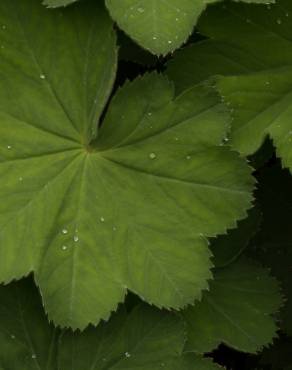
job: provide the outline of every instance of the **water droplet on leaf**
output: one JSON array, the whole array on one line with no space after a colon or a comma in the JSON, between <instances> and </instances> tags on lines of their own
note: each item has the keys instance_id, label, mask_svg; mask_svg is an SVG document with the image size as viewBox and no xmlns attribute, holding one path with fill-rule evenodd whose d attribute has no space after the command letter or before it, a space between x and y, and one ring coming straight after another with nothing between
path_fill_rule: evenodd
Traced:
<instances>
[{"instance_id":1,"label":"water droplet on leaf","mask_svg":"<svg viewBox=\"0 0 292 370\"><path fill-rule=\"evenodd\" d=\"M152 153L149 154L149 158L151 159L155 159L156 158L156 154L152 152Z\"/></svg>"}]
</instances>

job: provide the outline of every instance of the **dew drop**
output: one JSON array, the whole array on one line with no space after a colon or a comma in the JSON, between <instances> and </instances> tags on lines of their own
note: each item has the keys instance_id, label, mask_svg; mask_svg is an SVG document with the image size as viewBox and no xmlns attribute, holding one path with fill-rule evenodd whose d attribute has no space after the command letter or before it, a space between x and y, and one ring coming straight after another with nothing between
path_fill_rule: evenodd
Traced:
<instances>
[{"instance_id":1,"label":"dew drop","mask_svg":"<svg viewBox=\"0 0 292 370\"><path fill-rule=\"evenodd\" d=\"M63 245L62 248L62 250L65 250L63 251L67 250L67 246Z\"/></svg>"},{"instance_id":2,"label":"dew drop","mask_svg":"<svg viewBox=\"0 0 292 370\"><path fill-rule=\"evenodd\" d=\"M170 40L168 40L168 44L172 44L172 41Z\"/></svg>"},{"instance_id":3,"label":"dew drop","mask_svg":"<svg viewBox=\"0 0 292 370\"><path fill-rule=\"evenodd\" d=\"M12 334L10 335L11 339L15 339L16 338L14 334Z\"/></svg>"},{"instance_id":4,"label":"dew drop","mask_svg":"<svg viewBox=\"0 0 292 370\"><path fill-rule=\"evenodd\" d=\"M153 36L153 40L156 40L158 38L155 36Z\"/></svg>"},{"instance_id":5,"label":"dew drop","mask_svg":"<svg viewBox=\"0 0 292 370\"><path fill-rule=\"evenodd\" d=\"M128 358L132 357L130 356L132 355L128 352L125 352L125 356Z\"/></svg>"},{"instance_id":6,"label":"dew drop","mask_svg":"<svg viewBox=\"0 0 292 370\"><path fill-rule=\"evenodd\" d=\"M152 112L148 112L148 116L152 116Z\"/></svg>"},{"instance_id":7,"label":"dew drop","mask_svg":"<svg viewBox=\"0 0 292 370\"><path fill-rule=\"evenodd\" d=\"M67 229L63 229L62 232L62 234L66 235L67 233L68 235L68 230Z\"/></svg>"},{"instance_id":8,"label":"dew drop","mask_svg":"<svg viewBox=\"0 0 292 370\"><path fill-rule=\"evenodd\" d=\"M156 154L152 152L152 153L149 154L149 158L153 160L154 159L156 158Z\"/></svg>"},{"instance_id":9,"label":"dew drop","mask_svg":"<svg viewBox=\"0 0 292 370\"><path fill-rule=\"evenodd\" d=\"M101 218L100 216L100 221L103 222L105 222L105 218L102 216Z\"/></svg>"},{"instance_id":10,"label":"dew drop","mask_svg":"<svg viewBox=\"0 0 292 370\"><path fill-rule=\"evenodd\" d=\"M36 359L37 358L36 354L32 354L31 358L32 356L32 359Z\"/></svg>"},{"instance_id":11,"label":"dew drop","mask_svg":"<svg viewBox=\"0 0 292 370\"><path fill-rule=\"evenodd\" d=\"M11 145L7 145L7 149L9 150L13 148L12 147Z\"/></svg>"},{"instance_id":12,"label":"dew drop","mask_svg":"<svg viewBox=\"0 0 292 370\"><path fill-rule=\"evenodd\" d=\"M176 20L177 23L179 20L179 18L174 19Z\"/></svg>"},{"instance_id":13,"label":"dew drop","mask_svg":"<svg viewBox=\"0 0 292 370\"><path fill-rule=\"evenodd\" d=\"M73 238L74 242L78 242L79 240L79 238L76 234Z\"/></svg>"},{"instance_id":14,"label":"dew drop","mask_svg":"<svg viewBox=\"0 0 292 370\"><path fill-rule=\"evenodd\" d=\"M46 79L46 76L44 74L40 74L40 78L42 79Z\"/></svg>"},{"instance_id":15,"label":"dew drop","mask_svg":"<svg viewBox=\"0 0 292 370\"><path fill-rule=\"evenodd\" d=\"M187 160L190 160L191 158L190 154L189 156L188 154L186 157Z\"/></svg>"},{"instance_id":16,"label":"dew drop","mask_svg":"<svg viewBox=\"0 0 292 370\"><path fill-rule=\"evenodd\" d=\"M137 9L139 13L142 13L146 10L144 8L140 7Z\"/></svg>"},{"instance_id":17,"label":"dew drop","mask_svg":"<svg viewBox=\"0 0 292 370\"><path fill-rule=\"evenodd\" d=\"M280 25L282 24L282 21L279 17L277 20L277 24Z\"/></svg>"}]
</instances>

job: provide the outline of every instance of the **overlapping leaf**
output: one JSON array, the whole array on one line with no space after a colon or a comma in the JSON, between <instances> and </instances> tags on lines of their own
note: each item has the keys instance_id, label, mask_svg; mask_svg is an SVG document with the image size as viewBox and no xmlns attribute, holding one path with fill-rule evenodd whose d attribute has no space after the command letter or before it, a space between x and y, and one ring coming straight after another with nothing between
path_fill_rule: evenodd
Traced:
<instances>
[{"instance_id":1,"label":"overlapping leaf","mask_svg":"<svg viewBox=\"0 0 292 370\"><path fill-rule=\"evenodd\" d=\"M156 310L145 305L135 308L131 313L127 313L122 309L112 317L108 323L101 324L96 328L91 327L81 334L68 331L62 332L49 325L43 311L38 293L30 278L19 282L0 287L0 297L1 301L0 312L0 366L6 370L66 370L70 369L79 370L106 370L127 369L156 370L164 368L175 370L215 370L219 368L207 360L192 354L184 355L183 350L185 339L185 327L181 319L177 316L169 313Z\"/></svg>"},{"instance_id":2,"label":"overlapping leaf","mask_svg":"<svg viewBox=\"0 0 292 370\"><path fill-rule=\"evenodd\" d=\"M116 62L116 48L112 25L102 7L91 1L84 1L64 12L47 10L34 0L12 2L3 0L0 5L1 24L0 95L0 196L2 200L0 208L0 280L6 282L34 271L49 317L62 326L84 328L89 322L98 323L100 319L107 319L129 289L159 307L180 308L200 297L211 275L207 237L216 235L235 225L236 220L244 217L251 201L252 180L249 167L238 155L221 145L226 133L228 114L216 95L206 86L197 86L175 99L172 86L165 78L152 74L128 84L119 91L111 103L97 136L98 121L104 108L113 82Z\"/></svg>"},{"instance_id":3,"label":"overlapping leaf","mask_svg":"<svg viewBox=\"0 0 292 370\"><path fill-rule=\"evenodd\" d=\"M199 29L213 40L204 42L180 53L177 60L170 68L169 72L177 82L178 88L182 89L199 80L216 74L221 74L231 76L219 79L218 88L226 101L234 111L234 120L231 132L232 143L235 148L245 155L253 154L260 146L267 135L271 137L276 145L278 154L282 159L284 166L292 168L292 154L291 150L292 134L292 124L290 118L292 106L291 94L292 82L292 23L290 17L292 13L292 5L290 0L280 0L274 5L261 6L242 4L227 4L211 6L202 18L199 24ZM187 59L187 65L182 63Z\"/></svg>"},{"instance_id":4,"label":"overlapping leaf","mask_svg":"<svg viewBox=\"0 0 292 370\"><path fill-rule=\"evenodd\" d=\"M210 285L210 292L205 293L201 302L185 310L184 315L187 323L188 337L187 349L196 351L200 353L211 351L223 342L239 350L254 353L262 349L262 347L271 343L274 336L276 336L277 327L275 321L271 315L278 311L282 303L281 295L277 281L269 275L269 271L258 266L248 260L243 259L236 262L223 269L218 269L215 274L214 279Z\"/></svg>"},{"instance_id":5,"label":"overlapping leaf","mask_svg":"<svg viewBox=\"0 0 292 370\"><path fill-rule=\"evenodd\" d=\"M251 209L247 218L239 222L237 228L231 230L226 234L220 235L212 240L210 245L213 255L214 265L218 268L226 267L237 259L243 252L247 247L250 241L258 230L261 222L261 214L258 208L255 207Z\"/></svg>"},{"instance_id":6,"label":"overlapping leaf","mask_svg":"<svg viewBox=\"0 0 292 370\"><path fill-rule=\"evenodd\" d=\"M188 37L192 32L195 25L199 17L208 4L216 2L219 0L122 0L104 0L107 6L111 15L121 28L143 47L155 54L166 54L178 48ZM75 0L44 0L44 4L49 7L64 6L77 1ZM262 4L273 3L275 0L240 0L249 3L255 3Z\"/></svg>"},{"instance_id":7,"label":"overlapping leaf","mask_svg":"<svg viewBox=\"0 0 292 370\"><path fill-rule=\"evenodd\" d=\"M279 165L260 171L258 196L263 212L263 222L261 230L253 242L252 256L257 258L265 265L271 269L272 274L278 278L282 286L285 299L285 304L281 312L281 325L283 330L290 335L292 335L292 320L291 316L292 308L292 282L291 277L292 255L292 236L291 227L292 205L291 186L292 188L292 178L287 170L282 170Z\"/></svg>"}]
</instances>

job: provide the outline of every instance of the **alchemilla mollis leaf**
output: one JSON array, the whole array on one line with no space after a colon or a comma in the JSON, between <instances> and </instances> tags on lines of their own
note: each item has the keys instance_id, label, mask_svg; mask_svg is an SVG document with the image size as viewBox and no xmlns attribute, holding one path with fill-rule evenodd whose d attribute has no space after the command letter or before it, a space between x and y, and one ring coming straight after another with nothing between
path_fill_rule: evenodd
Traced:
<instances>
[{"instance_id":1,"label":"alchemilla mollis leaf","mask_svg":"<svg viewBox=\"0 0 292 370\"><path fill-rule=\"evenodd\" d=\"M149 50L155 55L166 54L173 51L184 43L191 33L199 17L208 4L220 1L221 0L170 0L166 1L162 0L105 0L106 5L111 15L123 31L127 33L144 48ZM78 1L76 0L44 0L43 4L50 8L63 7ZM240 0L244 2L248 3L265 4L275 3L275 0Z\"/></svg>"},{"instance_id":2,"label":"alchemilla mollis leaf","mask_svg":"<svg viewBox=\"0 0 292 370\"><path fill-rule=\"evenodd\" d=\"M136 307L128 314L123 306L107 323L102 323L96 328L90 327L82 333L69 330L63 331L56 329L49 324L43 310L38 292L30 278L0 287L1 308L0 313L0 365L3 369L16 370L66 370L70 369L79 370L112 370L123 369L158 370L165 368L172 370L215 370L219 368L208 360L196 355L183 353L186 333L184 324L181 318L177 315L151 308L145 304Z\"/></svg>"},{"instance_id":3,"label":"alchemilla mollis leaf","mask_svg":"<svg viewBox=\"0 0 292 370\"><path fill-rule=\"evenodd\" d=\"M50 8L63 7L73 3L79 0L44 0L43 3L46 6Z\"/></svg>"},{"instance_id":4,"label":"alchemilla mollis leaf","mask_svg":"<svg viewBox=\"0 0 292 370\"><path fill-rule=\"evenodd\" d=\"M184 43L191 33L199 17L208 4L219 1L217 0L156 0L104 0L112 17L122 29L143 47L155 54L166 54L173 51ZM273 2L275 0L242 0L244 1L265 4Z\"/></svg>"},{"instance_id":5,"label":"alchemilla mollis leaf","mask_svg":"<svg viewBox=\"0 0 292 370\"><path fill-rule=\"evenodd\" d=\"M275 3L264 6L252 4L241 4L227 3L210 6L201 18L198 26L200 31L211 39L180 51L177 57L169 66L169 74L177 84L178 91L181 91L195 83L213 75L224 75L218 81L217 85L220 93L233 112L233 122L230 135L231 145L244 155L251 155L257 151L267 136L272 139L285 167L292 168L292 124L290 119L292 108L291 92L292 84L292 25L290 17L292 13L292 3L288 0L280 0Z\"/></svg>"},{"instance_id":6,"label":"alchemilla mollis leaf","mask_svg":"<svg viewBox=\"0 0 292 370\"><path fill-rule=\"evenodd\" d=\"M99 122L114 81L116 65L116 43L111 21L101 5L87 0L64 10L49 11L35 0L12 2L5 0L0 3L1 29L0 130L0 197L5 200L0 207L0 280L4 283L33 271L49 318L62 326L81 328L108 318L110 314L124 298L128 288L155 306L179 309L201 297L201 291L207 288L211 265L207 237L213 236L235 226L237 220L245 217L247 208L251 206L253 182L250 169L242 158L223 144L229 121L229 115L214 90L204 85L196 86L174 99L174 89L167 79L156 74L146 75L121 88L111 102L104 120Z\"/></svg>"},{"instance_id":7,"label":"alchemilla mollis leaf","mask_svg":"<svg viewBox=\"0 0 292 370\"><path fill-rule=\"evenodd\" d=\"M185 310L184 315L187 324L188 338L187 349L200 353L209 352L216 348L222 342L238 350L253 353L260 351L265 346L269 345L277 335L277 329L276 321L273 315L278 312L282 304L281 292L277 280L269 275L269 270L265 269L251 261L244 258L224 268L216 270L213 281L210 285L210 291L205 293L201 302Z\"/></svg>"}]
</instances>

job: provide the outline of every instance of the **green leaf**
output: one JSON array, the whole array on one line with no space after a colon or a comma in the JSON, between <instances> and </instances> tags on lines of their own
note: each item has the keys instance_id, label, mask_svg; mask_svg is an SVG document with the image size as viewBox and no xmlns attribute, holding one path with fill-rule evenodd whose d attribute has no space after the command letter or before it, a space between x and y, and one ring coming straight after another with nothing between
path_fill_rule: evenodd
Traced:
<instances>
[{"instance_id":1,"label":"green leaf","mask_svg":"<svg viewBox=\"0 0 292 370\"><path fill-rule=\"evenodd\" d=\"M77 1L78 0L44 0L43 3L46 6L50 8L63 7L73 3Z\"/></svg>"},{"instance_id":2,"label":"green leaf","mask_svg":"<svg viewBox=\"0 0 292 370\"><path fill-rule=\"evenodd\" d=\"M212 76L219 75L235 75L247 73L262 68L262 64L256 61L257 59L250 58L249 54L229 42L229 43L212 39L197 42L177 51L172 59L168 63L166 73L172 81L174 81L177 94L181 93L185 90L198 83L208 79Z\"/></svg>"},{"instance_id":3,"label":"green leaf","mask_svg":"<svg viewBox=\"0 0 292 370\"><path fill-rule=\"evenodd\" d=\"M258 196L263 214L263 221L261 229L252 244L251 255L256 258L267 267L271 269L271 273L280 280L285 298L285 304L281 311L281 328L292 336L292 321L291 317L292 307L292 289L291 272L292 250L292 234L291 230L292 204L291 190L292 184L292 177L287 170L282 170L279 165L260 171Z\"/></svg>"},{"instance_id":4,"label":"green leaf","mask_svg":"<svg viewBox=\"0 0 292 370\"><path fill-rule=\"evenodd\" d=\"M0 177L6 180L0 184L0 198L5 200L0 207L0 281L7 282L33 272L50 319L63 326L81 328L107 318L124 299L127 289L159 307L179 309L199 298L211 275L210 253L206 239L235 226L237 219L244 218L252 200L253 178L245 161L227 147L221 145L226 133L229 116L214 91L206 86L196 86L175 99L172 85L165 78L155 74L147 75L123 87L112 100L98 134L97 127L113 82L116 65L116 48L112 25L102 8L91 2L84 1L64 12L47 10L34 0L24 2L20 0L12 6L10 0L3 0L0 5L1 23L7 27L0 32L1 43L6 47L2 50L0 89Z\"/></svg>"},{"instance_id":5,"label":"green leaf","mask_svg":"<svg viewBox=\"0 0 292 370\"><path fill-rule=\"evenodd\" d=\"M244 155L248 155L253 153L258 150L268 134L276 147L277 154L282 160L283 166L288 167L292 170L292 124L290 118L292 110L292 98L291 94L292 82L292 67L286 67L284 68L266 72L262 72L246 76L226 77L220 79L217 85L221 94L226 102L230 105L233 110L233 115L234 119L230 136L231 136L232 146Z\"/></svg>"},{"instance_id":6,"label":"green leaf","mask_svg":"<svg viewBox=\"0 0 292 370\"><path fill-rule=\"evenodd\" d=\"M192 32L194 26L200 14L205 8L207 3L215 0L198 0L194 2L193 0L170 0L166 1L156 0L144 0L140 1L134 0L105 0L107 6L113 19L118 23L119 27L132 37L136 41L145 48L158 55L161 54L165 55L179 47L187 38Z\"/></svg>"},{"instance_id":7,"label":"green leaf","mask_svg":"<svg viewBox=\"0 0 292 370\"><path fill-rule=\"evenodd\" d=\"M282 301L277 281L269 275L268 270L258 266L248 260L243 259L232 264L226 268L217 270L213 280L210 284L210 292L205 293L201 302L185 310L183 314L187 324L188 336L187 349L201 353L208 352L214 349L222 342L238 350L253 353L260 351L262 347L271 343L276 334L277 327L274 320L271 315L278 311Z\"/></svg>"},{"instance_id":8,"label":"green leaf","mask_svg":"<svg viewBox=\"0 0 292 370\"><path fill-rule=\"evenodd\" d=\"M173 51L186 41L186 40L192 32L195 25L200 15L209 3L217 2L219 0L170 0L166 1L156 0L105 0L107 6L113 19L118 23L119 27L123 30L142 46L155 54L166 54ZM253 2L266 4L275 1L259 0L254 0ZM245 0L246 3L252 0Z\"/></svg>"},{"instance_id":9,"label":"green leaf","mask_svg":"<svg viewBox=\"0 0 292 370\"><path fill-rule=\"evenodd\" d=\"M249 155L257 151L267 136L271 137L283 162L284 166L292 168L292 154L291 150L292 132L292 124L289 118L292 107L291 93L292 81L292 34L291 21L289 16L292 12L292 5L290 0L280 0L274 5L265 6L227 3L209 7L205 14L201 18L199 24L200 31L212 39L186 49L179 53L175 61L170 64L168 73L176 82L179 92L192 84L211 76L220 74L227 76L219 78L218 87L226 102L234 112L234 120L231 132L231 138L233 147L244 155ZM179 67L184 64L184 68Z\"/></svg>"},{"instance_id":10,"label":"green leaf","mask_svg":"<svg viewBox=\"0 0 292 370\"><path fill-rule=\"evenodd\" d=\"M217 238L211 239L211 249L214 256L214 265L218 268L226 267L237 259L247 247L250 241L258 230L260 226L261 220L261 214L258 208L254 207L255 208L251 209L247 218L239 222L237 228L229 231L224 235L219 235Z\"/></svg>"},{"instance_id":11,"label":"green leaf","mask_svg":"<svg viewBox=\"0 0 292 370\"><path fill-rule=\"evenodd\" d=\"M38 369L55 370L57 366L56 356L57 352L57 339L60 332L48 323L41 304L39 294L33 284L32 279L25 279L18 282L14 282L6 286L0 286L0 345L1 349L0 354L0 365L6 370L31 370Z\"/></svg>"},{"instance_id":12,"label":"green leaf","mask_svg":"<svg viewBox=\"0 0 292 370\"><path fill-rule=\"evenodd\" d=\"M201 357L192 353L186 353L178 359L175 360L170 362L166 362L166 366L165 367L170 370L223 370L223 368L213 363L210 359ZM161 366L160 368L157 368L157 370L161 370ZM139 370L138 367L137 370Z\"/></svg>"},{"instance_id":13,"label":"green leaf","mask_svg":"<svg viewBox=\"0 0 292 370\"><path fill-rule=\"evenodd\" d=\"M219 368L207 360L193 354L184 355L183 350L185 339L185 327L183 321L176 315L166 312L160 311L145 305L138 306L131 313L127 313L122 308L112 316L109 322L100 324L97 328L90 327L82 333L69 330L61 332L49 325L42 308L40 297L30 278L19 282L0 287L1 306L0 311L0 365L7 370L66 370L70 369L81 370L87 369L98 370L130 369L135 370L159 370L164 367L171 370L215 370Z\"/></svg>"}]
</instances>

